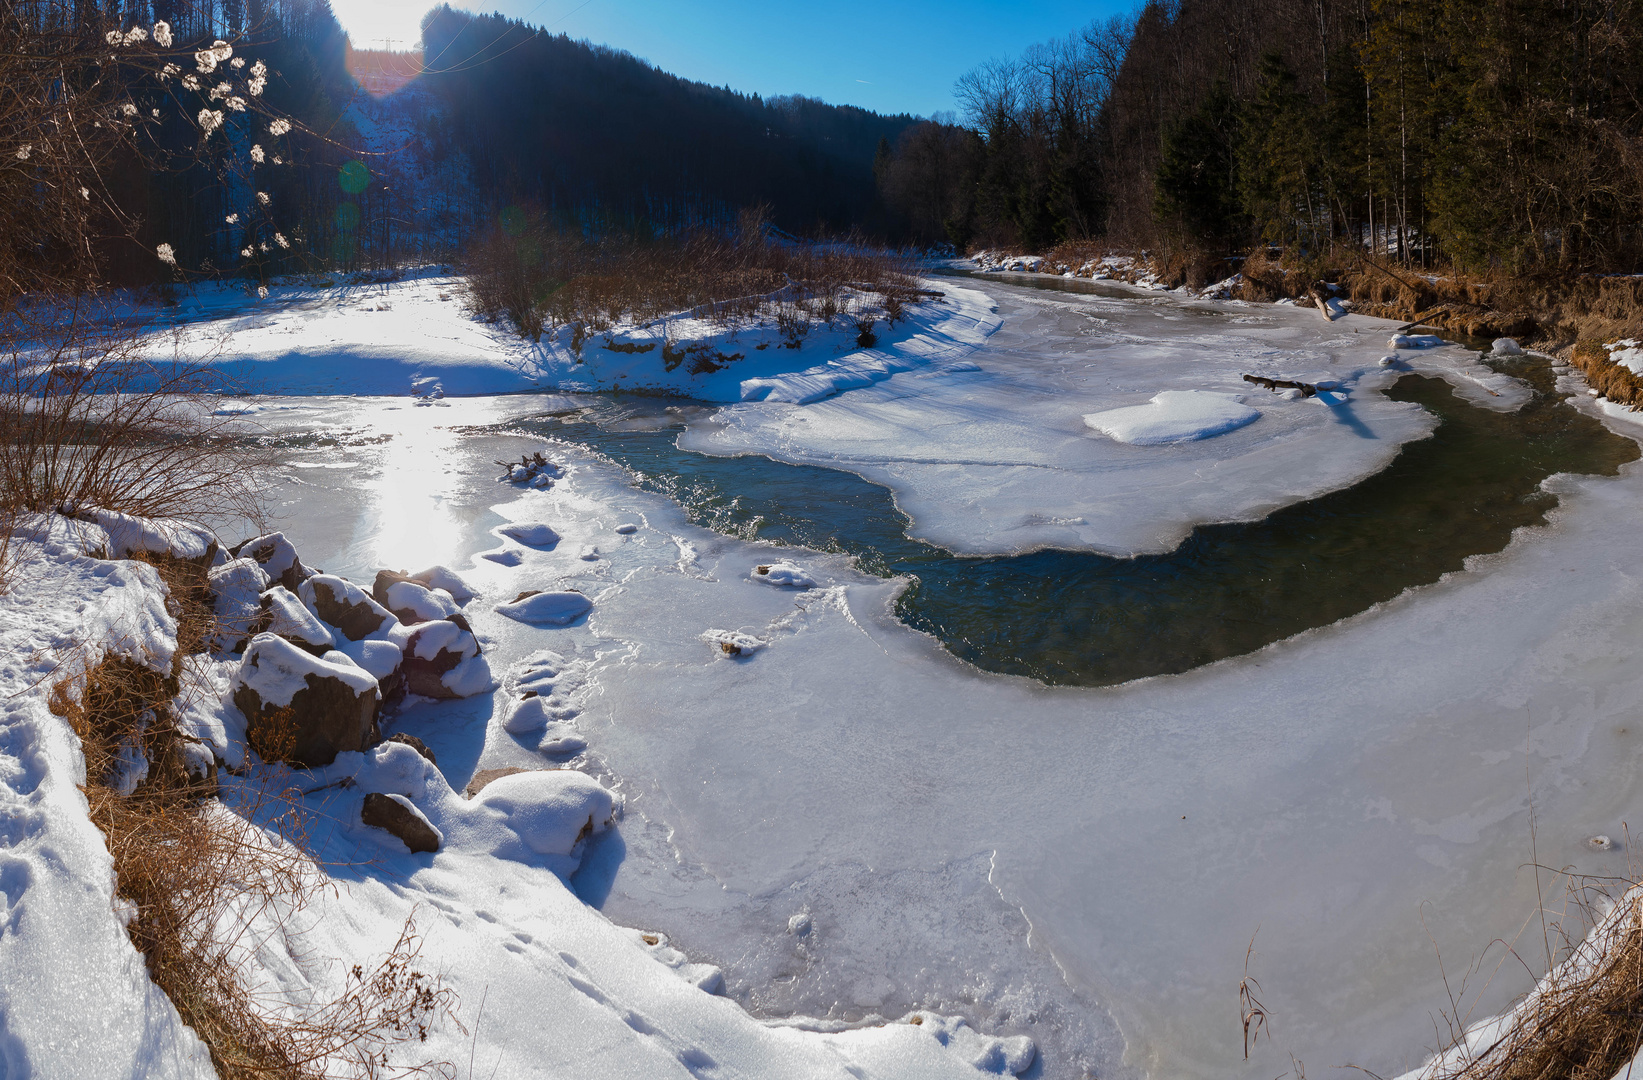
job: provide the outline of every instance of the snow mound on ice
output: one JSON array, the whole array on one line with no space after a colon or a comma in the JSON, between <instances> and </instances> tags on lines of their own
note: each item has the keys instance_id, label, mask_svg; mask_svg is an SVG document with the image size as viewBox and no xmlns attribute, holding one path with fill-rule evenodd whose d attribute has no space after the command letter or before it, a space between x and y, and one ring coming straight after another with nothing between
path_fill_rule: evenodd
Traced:
<instances>
[{"instance_id":1,"label":"snow mound on ice","mask_svg":"<svg viewBox=\"0 0 1643 1080\"><path fill-rule=\"evenodd\" d=\"M493 812L536 854L568 856L580 840L605 830L610 824L617 805L616 796L587 774L569 769L523 772L491 781L473 801L474 805Z\"/></svg>"},{"instance_id":2,"label":"snow mound on ice","mask_svg":"<svg viewBox=\"0 0 1643 1080\"><path fill-rule=\"evenodd\" d=\"M1492 343L1492 353L1497 356L1517 356L1523 354L1523 350L1518 341L1509 337L1496 338Z\"/></svg>"},{"instance_id":3,"label":"snow mound on ice","mask_svg":"<svg viewBox=\"0 0 1643 1080\"><path fill-rule=\"evenodd\" d=\"M800 405L818 401L844 391L870 386L888 379L893 375L919 367L922 360L900 354L885 354L864 350L794 374L743 380L740 385L742 400L784 402Z\"/></svg>"},{"instance_id":4,"label":"snow mound on ice","mask_svg":"<svg viewBox=\"0 0 1643 1080\"><path fill-rule=\"evenodd\" d=\"M535 522L520 522L500 527L496 530L498 534L518 541L529 546L550 549L560 541L560 535L545 523Z\"/></svg>"},{"instance_id":5,"label":"snow mound on ice","mask_svg":"<svg viewBox=\"0 0 1643 1080\"><path fill-rule=\"evenodd\" d=\"M593 604L585 595L573 591L539 592L510 603L498 605L495 611L518 621L536 625L550 624L555 625L567 624L591 610Z\"/></svg>"},{"instance_id":6,"label":"snow mound on ice","mask_svg":"<svg viewBox=\"0 0 1643 1080\"><path fill-rule=\"evenodd\" d=\"M987 1036L971 1028L964 1019L921 1012L913 1017L943 1045L952 1047L980 1071L995 1074L1017 1075L1027 1070L1036 1058L1036 1047L1031 1037L1021 1036L999 1038Z\"/></svg>"},{"instance_id":7,"label":"snow mound on ice","mask_svg":"<svg viewBox=\"0 0 1643 1080\"><path fill-rule=\"evenodd\" d=\"M1249 424L1260 417L1260 411L1243 404L1241 396L1204 391L1164 391L1155 395L1148 404L1087 414L1082 418L1088 426L1119 442L1145 446L1196 440L1216 436Z\"/></svg>"},{"instance_id":8,"label":"snow mound on ice","mask_svg":"<svg viewBox=\"0 0 1643 1080\"><path fill-rule=\"evenodd\" d=\"M782 562L755 566L751 576L753 580L775 586L783 586L804 589L814 587L817 583L804 569L794 564Z\"/></svg>"}]
</instances>

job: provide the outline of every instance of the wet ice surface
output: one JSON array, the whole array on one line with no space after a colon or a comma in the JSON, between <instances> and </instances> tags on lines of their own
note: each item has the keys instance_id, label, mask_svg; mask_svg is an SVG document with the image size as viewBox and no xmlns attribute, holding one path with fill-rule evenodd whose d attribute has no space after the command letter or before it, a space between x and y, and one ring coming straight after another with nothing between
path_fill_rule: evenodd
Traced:
<instances>
[{"instance_id":1,"label":"wet ice surface","mask_svg":"<svg viewBox=\"0 0 1643 1080\"><path fill-rule=\"evenodd\" d=\"M1643 696L1635 653L1643 623L1635 515L1643 479L1560 481L1565 510L1503 555L1339 625L1186 674L1101 690L1051 689L966 668L888 615L899 584L859 574L838 557L749 543L690 526L672 501L632 488L623 472L579 450L558 450L570 474L545 493L496 485L491 463L542 443L452 429L543 411L542 397L460 401L432 410L384 400L289 401L258 418L334 445L311 452L296 438L291 460L353 468L298 469L286 530L312 563L354 576L445 561L485 593L468 608L505 688L493 699L407 709L400 727L428 741L455 785L477 768L563 759L504 729L521 668L544 648L563 657L569 720L589 745L584 765L623 789L631 812L576 879L581 893L620 922L661 930L692 957L725 966L730 994L767 1014L810 1013L849 1022L918 1005L969 1013L990 1030L1030 1032L1045 1050L1045 1075L1274 1076L1299 1057L1315 1074L1350 1061L1388 1076L1421 1060L1433 1011L1447 1004L1427 929L1453 968L1497 935L1515 935L1534 898L1526 808L1535 805L1540 862L1608 874L1624 869L1626 853L1589 849L1585 837L1616 834L1637 796L1636 711ZM593 599L592 613L564 628L527 627L492 610L524 589L572 589ZM1236 1001L1247 945L1259 927L1254 960L1272 1032L1244 1065ZM547 522L563 539L551 550L523 548L493 531L508 522ZM755 580L755 567L781 561L800 567L819 587L796 591ZM749 636L762 648L732 658L703 637L710 629ZM1479 1004L1481 1015L1519 987L1502 979ZM516 550L511 568L475 555Z\"/></svg>"},{"instance_id":2,"label":"wet ice surface","mask_svg":"<svg viewBox=\"0 0 1643 1080\"><path fill-rule=\"evenodd\" d=\"M680 445L714 454L761 453L786 461L845 469L889 488L912 521L911 535L964 554L1004 553L1050 547L1124 555L1172 550L1198 523L1257 520L1273 510L1348 485L1385 467L1402 444L1430 433L1433 420L1417 407L1376 394L1402 372L1379 368L1393 322L1353 316L1331 324L1301 309L1203 301L1102 287L1095 293L1038 290L994 277L949 283L991 296L1005 322L981 350L961 362L935 366L805 407L764 401L735 404L692 426ZM1084 415L1146 404L1162 391L1240 394L1260 418L1212 437L1164 445L1130 446L1087 427ZM1476 354L1442 346L1401 351L1402 371L1440 365L1504 384L1506 396L1478 390L1486 403L1511 402L1510 381L1477 364ZM1339 381L1355 388L1354 393L1288 400L1247 383L1243 374L1311 383Z\"/></svg>"}]
</instances>

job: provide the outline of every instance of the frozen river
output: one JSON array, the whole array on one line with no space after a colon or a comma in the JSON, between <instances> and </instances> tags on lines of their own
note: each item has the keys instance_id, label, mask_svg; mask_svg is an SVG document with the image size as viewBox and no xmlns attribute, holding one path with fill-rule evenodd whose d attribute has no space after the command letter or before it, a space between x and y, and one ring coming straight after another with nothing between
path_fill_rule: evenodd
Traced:
<instances>
[{"instance_id":1,"label":"frozen river","mask_svg":"<svg viewBox=\"0 0 1643 1080\"><path fill-rule=\"evenodd\" d=\"M527 628L473 605L496 672L545 647L576 664L584 765L628 795L628 817L577 876L579 892L619 922L663 930L686 952L725 967L730 994L766 1015L805 1013L851 1022L925 1006L1039 1040L1045 1076L1274 1076L1299 1059L1314 1077L1351 1062L1388 1077L1419 1063L1445 998L1434 940L1452 972L1497 936L1514 937L1532 906L1529 805L1540 863L1613 874L1627 855L1589 847L1589 835L1617 835L1636 794L1639 623L1636 447L1560 401L1542 361L1495 373L1460 349L1431 349L1408 371L1376 369L1384 324L1354 319L1329 327L1311 313L1129 296L1054 294L986 281L1005 325L970 358L809 405L704 405L595 396L516 395L415 406L403 398L270 398L259 417L284 461L283 526L311 563L356 578L440 561L462 568L491 600L558 583L595 597L592 616L565 630ZM1255 396L1262 418L1228 435L1170 447L1125 446L1092 434L1079 418L1172 389L1233 392L1241 372L1354 383L1349 408ZM541 760L537 748L502 731L492 698L406 710L399 725L431 744L454 785L476 768ZM545 493L498 485L493 462L552 442L569 475ZM548 521L565 539L508 567L487 559L508 520ZM1250 939L1271 1027L1245 1063L1238 994ZM753 581L752 567L785 557L807 569L818 587L796 592ZM700 638L710 628L746 633L766 643L751 658L727 660ZM1522 969L1499 976L1475 1004L1487 1012L1525 984Z\"/></svg>"}]
</instances>

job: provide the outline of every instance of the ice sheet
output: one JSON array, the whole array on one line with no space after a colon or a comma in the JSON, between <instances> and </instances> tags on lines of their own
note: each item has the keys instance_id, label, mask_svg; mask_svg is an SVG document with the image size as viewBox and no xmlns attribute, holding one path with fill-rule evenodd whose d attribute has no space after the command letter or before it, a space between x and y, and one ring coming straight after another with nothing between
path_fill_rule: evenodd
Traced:
<instances>
[{"instance_id":1,"label":"ice sheet","mask_svg":"<svg viewBox=\"0 0 1643 1080\"><path fill-rule=\"evenodd\" d=\"M1007 553L1049 547L1124 555L1172 550L1198 523L1255 520L1280 507L1347 486L1385 467L1403 443L1429 435L1434 421L1418 407L1380 395L1403 371L1379 368L1390 322L1352 314L1326 325L1312 312L1268 306L1162 297L1132 288L1133 298L1033 290L994 279L971 279L948 291L982 293L999 309L1005 326L963 361L937 364L809 405L756 400L730 405L693 425L680 440L686 449L728 455L759 452L786 461L843 469L890 488L912 522L910 533L961 554ZM1145 406L1160 393L1207 392L1242 395L1261 420L1209 440L1158 447L1118 443L1085 425L1084 415ZM1399 350L1403 366L1446 378L1494 408L1524 401L1522 387L1478 363L1477 354L1450 346ZM1335 380L1351 392L1289 400L1243 381L1243 374L1313 383Z\"/></svg>"},{"instance_id":2,"label":"ice sheet","mask_svg":"<svg viewBox=\"0 0 1643 1080\"><path fill-rule=\"evenodd\" d=\"M595 565L566 552L530 553L520 571L481 565L469 573L491 595L551 572L597 598L586 625L538 631L481 611L474 619L498 664L545 645L589 664L574 723L629 800L625 852L590 889L617 918L665 930L684 950L725 966L732 995L777 1011L830 1009L841 1019L968 995L999 1032L1028 1031L1047 1048L1049 1076L1120 1072L1118 1043L1101 1017L1110 1008L1127 1040L1126 1064L1154 1076L1271 1076L1291 1053L1316 1068L1352 1060L1388 1076L1423 1059L1429 1011L1446 1004L1428 929L1450 959L1519 928L1534 891L1526 873L1529 801L1536 807L1541 861L1618 872L1625 856L1589 850L1584 837L1618 828L1639 793L1633 715L1643 700L1635 653L1643 635L1634 515L1643 475L1560 483L1569 504L1554 527L1522 535L1507 553L1340 625L1189 674L1100 691L1052 690L963 668L885 613L900 584L862 577L831 556L802 554L819 587L795 594L762 586L746 574L750 561L799 556L693 530L661 499L634 491L598 464L579 460L552 493L526 495L509 515L554 519L570 547L638 514L649 524ZM1254 961L1277 1034L1244 1064L1235 996L1250 938L1258 933ZM700 645L702 627L731 628L765 642L754 655L730 663ZM497 719L479 767L530 760ZM802 913L818 928L801 940L788 927ZM974 931L935 936L954 917Z\"/></svg>"}]
</instances>

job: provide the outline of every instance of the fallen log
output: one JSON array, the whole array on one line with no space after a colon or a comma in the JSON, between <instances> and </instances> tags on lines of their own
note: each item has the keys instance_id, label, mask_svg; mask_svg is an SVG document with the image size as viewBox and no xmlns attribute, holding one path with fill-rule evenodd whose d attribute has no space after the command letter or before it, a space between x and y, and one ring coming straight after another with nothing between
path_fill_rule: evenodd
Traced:
<instances>
[{"instance_id":1,"label":"fallen log","mask_svg":"<svg viewBox=\"0 0 1643 1080\"><path fill-rule=\"evenodd\" d=\"M1275 392L1280 389L1296 389L1301 391L1303 397L1311 397L1316 395L1318 391L1317 385L1291 380L1279 380L1245 374L1242 377L1244 381L1266 388Z\"/></svg>"}]
</instances>

